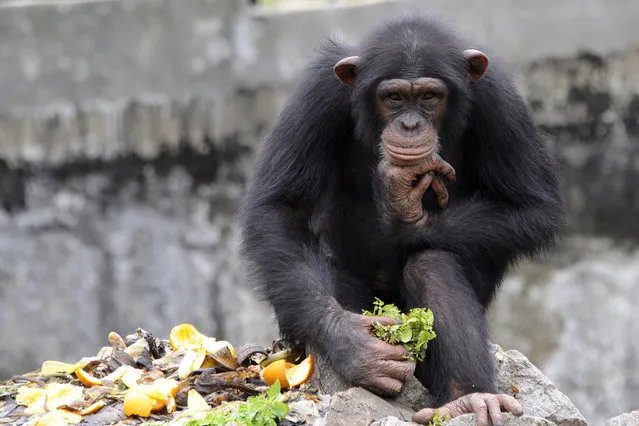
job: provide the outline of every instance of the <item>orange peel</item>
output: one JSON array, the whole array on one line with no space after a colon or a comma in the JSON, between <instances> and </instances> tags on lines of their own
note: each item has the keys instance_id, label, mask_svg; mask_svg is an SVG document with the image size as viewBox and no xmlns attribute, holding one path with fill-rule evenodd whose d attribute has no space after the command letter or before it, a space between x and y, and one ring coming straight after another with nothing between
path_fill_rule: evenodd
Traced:
<instances>
[{"instance_id":1,"label":"orange peel","mask_svg":"<svg viewBox=\"0 0 639 426\"><path fill-rule=\"evenodd\" d=\"M300 363L292 366L286 369L285 372L286 378L290 387L298 386L308 381L311 377L314 371L314 360L311 354Z\"/></svg>"},{"instance_id":2,"label":"orange peel","mask_svg":"<svg viewBox=\"0 0 639 426\"><path fill-rule=\"evenodd\" d=\"M102 384L102 380L94 376L82 369L77 369L75 373L80 382L89 387L93 386L97 386Z\"/></svg>"},{"instance_id":3,"label":"orange peel","mask_svg":"<svg viewBox=\"0 0 639 426\"><path fill-rule=\"evenodd\" d=\"M261 373L261 377L270 385L273 385L279 378L280 385L282 389L286 389L290 387L287 377L286 370L294 366L294 365L288 362L284 358L273 362L263 369Z\"/></svg>"},{"instance_id":4,"label":"orange peel","mask_svg":"<svg viewBox=\"0 0 639 426\"><path fill-rule=\"evenodd\" d=\"M94 414L103 408L106 404L105 400L100 400L81 410L79 414L83 416L88 416L86 415Z\"/></svg>"},{"instance_id":5,"label":"orange peel","mask_svg":"<svg viewBox=\"0 0 639 426\"><path fill-rule=\"evenodd\" d=\"M154 400L149 396L143 393L131 390L127 393L124 398L124 414L127 416L131 416L136 415L142 417L149 417L152 409L154 405Z\"/></svg>"}]
</instances>

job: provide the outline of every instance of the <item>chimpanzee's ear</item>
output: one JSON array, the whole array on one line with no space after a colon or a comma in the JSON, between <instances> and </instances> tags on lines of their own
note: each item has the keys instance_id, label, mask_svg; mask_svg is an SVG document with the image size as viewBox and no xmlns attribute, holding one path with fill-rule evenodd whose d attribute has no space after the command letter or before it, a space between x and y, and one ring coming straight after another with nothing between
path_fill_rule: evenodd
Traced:
<instances>
[{"instance_id":1,"label":"chimpanzee's ear","mask_svg":"<svg viewBox=\"0 0 639 426\"><path fill-rule=\"evenodd\" d=\"M463 51L464 58L468 61L468 65L469 79L472 81L480 79L484 75L487 70L488 66L488 58L482 51L472 49L468 49Z\"/></svg>"},{"instance_id":2,"label":"chimpanzee's ear","mask_svg":"<svg viewBox=\"0 0 639 426\"><path fill-rule=\"evenodd\" d=\"M357 68L360 64L360 60L359 56L352 56L343 59L336 63L334 67L334 71L338 78L345 84L353 86L356 80Z\"/></svg>"}]
</instances>

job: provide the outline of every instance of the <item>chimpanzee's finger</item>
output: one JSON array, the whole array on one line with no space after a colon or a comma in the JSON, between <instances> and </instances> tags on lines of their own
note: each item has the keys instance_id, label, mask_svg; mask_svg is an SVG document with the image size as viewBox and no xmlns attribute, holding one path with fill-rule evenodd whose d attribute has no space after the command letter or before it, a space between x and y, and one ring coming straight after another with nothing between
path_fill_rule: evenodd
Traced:
<instances>
[{"instance_id":1,"label":"chimpanzee's finger","mask_svg":"<svg viewBox=\"0 0 639 426\"><path fill-rule=\"evenodd\" d=\"M502 426L502 416L501 411L500 402L497 395L491 395L485 398L485 399L488 410L488 412L494 426Z\"/></svg>"},{"instance_id":2,"label":"chimpanzee's finger","mask_svg":"<svg viewBox=\"0 0 639 426\"><path fill-rule=\"evenodd\" d=\"M418 181L415 187L411 191L411 196L415 199L421 199L423 195L429 188L433 179L433 173L430 172L423 175Z\"/></svg>"},{"instance_id":3,"label":"chimpanzee's finger","mask_svg":"<svg viewBox=\"0 0 639 426\"><path fill-rule=\"evenodd\" d=\"M509 395L503 394L499 394L497 397L500 403L501 407L502 407L511 413L516 416L520 416L524 414L524 410L519 401L518 401L513 397Z\"/></svg>"},{"instance_id":4,"label":"chimpanzee's finger","mask_svg":"<svg viewBox=\"0 0 639 426\"><path fill-rule=\"evenodd\" d=\"M438 411L441 418L445 418L449 413L450 415L449 411L445 406L438 409L430 408L425 408L419 411L412 416L412 421L419 424L428 424L435 416Z\"/></svg>"},{"instance_id":5,"label":"chimpanzee's finger","mask_svg":"<svg viewBox=\"0 0 639 426\"><path fill-rule=\"evenodd\" d=\"M471 397L471 401L470 401L473 412L476 414L477 426L489 426L488 417L488 407L485 399L481 396L476 395L476 396Z\"/></svg>"},{"instance_id":6,"label":"chimpanzee's finger","mask_svg":"<svg viewBox=\"0 0 639 426\"><path fill-rule=\"evenodd\" d=\"M396 395L401 392L402 386L403 388L403 383L395 379L388 377L378 376L371 379L366 387L367 388L372 391L379 394L392 395Z\"/></svg>"},{"instance_id":7,"label":"chimpanzee's finger","mask_svg":"<svg viewBox=\"0 0 639 426\"><path fill-rule=\"evenodd\" d=\"M448 163L441 158L437 165L436 171L440 174L445 177L449 184L453 183L456 178L456 173L453 167Z\"/></svg>"},{"instance_id":8,"label":"chimpanzee's finger","mask_svg":"<svg viewBox=\"0 0 639 426\"><path fill-rule=\"evenodd\" d=\"M385 342L381 340L377 339L373 348L376 354L381 355L381 359L387 360L404 361L408 358L408 352L403 345L392 345Z\"/></svg>"},{"instance_id":9,"label":"chimpanzee's finger","mask_svg":"<svg viewBox=\"0 0 639 426\"><path fill-rule=\"evenodd\" d=\"M366 324L371 328L374 323L378 323L382 325L395 325L400 324L402 322L390 317L380 316L375 316L361 315L361 317Z\"/></svg>"},{"instance_id":10,"label":"chimpanzee's finger","mask_svg":"<svg viewBox=\"0 0 639 426\"><path fill-rule=\"evenodd\" d=\"M398 361L392 361L388 360L381 363L381 370L387 375L404 383L415 371L416 363L407 360L402 362Z\"/></svg>"},{"instance_id":11,"label":"chimpanzee's finger","mask_svg":"<svg viewBox=\"0 0 639 426\"><path fill-rule=\"evenodd\" d=\"M443 182L439 176L433 178L431 186L434 192L436 193L439 207L443 208L447 205L449 197L448 192Z\"/></svg>"}]
</instances>

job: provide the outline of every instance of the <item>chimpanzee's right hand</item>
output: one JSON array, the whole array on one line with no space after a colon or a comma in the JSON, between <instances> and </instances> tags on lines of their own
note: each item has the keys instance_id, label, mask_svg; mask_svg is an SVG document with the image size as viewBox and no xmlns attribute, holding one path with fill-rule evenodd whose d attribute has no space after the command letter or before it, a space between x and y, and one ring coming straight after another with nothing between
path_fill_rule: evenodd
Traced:
<instances>
[{"instance_id":1,"label":"chimpanzee's right hand","mask_svg":"<svg viewBox=\"0 0 639 426\"><path fill-rule=\"evenodd\" d=\"M449 196L443 179L450 183L455 182L455 171L452 166L436 154L432 154L422 163L412 166L400 166L394 165L387 159L382 159L378 166L378 171L382 181L381 189L385 206L394 216L405 222L422 226L428 221L428 213L422 208L422 196L431 187L437 196L439 206L443 208L447 205Z\"/></svg>"},{"instance_id":2,"label":"chimpanzee's right hand","mask_svg":"<svg viewBox=\"0 0 639 426\"><path fill-rule=\"evenodd\" d=\"M399 323L396 320L388 317L370 316L361 315L346 311L339 331L340 337L335 339L333 351L334 368L354 385L359 386L381 395L397 395L401 390L405 382L414 372L416 363L406 358L408 354L403 345L391 345L375 337L370 333L373 329L373 323L377 322L386 325Z\"/></svg>"}]
</instances>

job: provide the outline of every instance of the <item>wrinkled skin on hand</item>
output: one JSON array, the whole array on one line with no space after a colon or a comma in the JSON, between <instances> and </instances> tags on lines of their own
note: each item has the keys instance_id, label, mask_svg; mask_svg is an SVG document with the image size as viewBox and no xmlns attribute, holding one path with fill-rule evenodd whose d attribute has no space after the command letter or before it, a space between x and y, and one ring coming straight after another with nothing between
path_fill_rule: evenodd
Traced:
<instances>
[{"instance_id":1,"label":"wrinkled skin on hand","mask_svg":"<svg viewBox=\"0 0 639 426\"><path fill-rule=\"evenodd\" d=\"M501 426L503 422L502 409L516 416L523 416L523 409L518 401L511 396L503 394L477 393L471 393L463 396L444 405L438 409L428 408L422 409L413 416L413 422L421 424L427 424L435 415L437 411L442 419L449 415L453 418L464 414L475 413L478 426L490 426L489 417L494 426Z\"/></svg>"},{"instance_id":2,"label":"wrinkled skin on hand","mask_svg":"<svg viewBox=\"0 0 639 426\"><path fill-rule=\"evenodd\" d=\"M372 335L373 323L377 322L386 325L399 323L396 320L388 317L370 316L361 315L346 311L340 328L345 332L340 338L333 342L333 352L340 361L338 368L344 377L349 379L353 385L360 386L372 392L386 396L397 395L401 390L406 380L414 373L416 362L406 359L408 353L402 345L391 345L377 338Z\"/></svg>"},{"instance_id":3,"label":"wrinkled skin on hand","mask_svg":"<svg viewBox=\"0 0 639 426\"><path fill-rule=\"evenodd\" d=\"M448 201L448 192L443 181L442 177L449 183L453 183L455 179L455 171L451 165L445 161L437 154L433 154L420 164L405 166L394 165L386 159L382 159L379 166L379 171L382 181L382 190L387 209L402 221L419 225L425 224L429 215L422 209L422 198L425 192L431 187L436 194L439 206L444 208Z\"/></svg>"}]
</instances>

